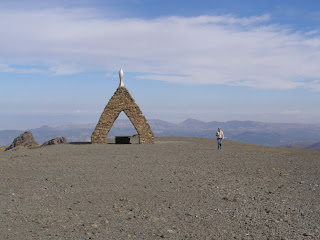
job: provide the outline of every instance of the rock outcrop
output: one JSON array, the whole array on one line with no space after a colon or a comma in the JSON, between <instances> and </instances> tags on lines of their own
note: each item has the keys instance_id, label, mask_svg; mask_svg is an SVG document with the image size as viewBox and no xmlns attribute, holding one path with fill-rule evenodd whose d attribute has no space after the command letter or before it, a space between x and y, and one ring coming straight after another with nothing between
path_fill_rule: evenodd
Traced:
<instances>
[{"instance_id":1,"label":"rock outcrop","mask_svg":"<svg viewBox=\"0 0 320 240\"><path fill-rule=\"evenodd\" d=\"M58 137L53 139L52 139L42 144L41 147L50 145L54 145L67 143L67 141L65 137L60 138Z\"/></svg>"},{"instance_id":2,"label":"rock outcrop","mask_svg":"<svg viewBox=\"0 0 320 240\"><path fill-rule=\"evenodd\" d=\"M31 132L26 132L22 134L19 137L15 138L13 142L9 147L5 149L5 151L12 150L27 148L27 149L39 147L39 145L35 140Z\"/></svg>"}]
</instances>

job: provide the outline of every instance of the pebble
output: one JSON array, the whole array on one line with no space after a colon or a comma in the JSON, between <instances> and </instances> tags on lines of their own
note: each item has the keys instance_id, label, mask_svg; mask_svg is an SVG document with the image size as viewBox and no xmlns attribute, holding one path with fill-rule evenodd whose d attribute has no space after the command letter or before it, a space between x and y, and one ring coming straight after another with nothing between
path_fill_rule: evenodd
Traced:
<instances>
[{"instance_id":1,"label":"pebble","mask_svg":"<svg viewBox=\"0 0 320 240\"><path fill-rule=\"evenodd\" d=\"M96 228L98 228L98 224L92 224L91 227Z\"/></svg>"}]
</instances>

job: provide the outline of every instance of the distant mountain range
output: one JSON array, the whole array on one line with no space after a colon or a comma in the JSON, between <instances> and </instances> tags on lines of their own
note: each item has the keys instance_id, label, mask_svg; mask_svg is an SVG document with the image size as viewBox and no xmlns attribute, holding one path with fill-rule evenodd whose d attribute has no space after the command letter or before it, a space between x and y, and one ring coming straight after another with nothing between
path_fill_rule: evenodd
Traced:
<instances>
[{"instance_id":1,"label":"distant mountain range","mask_svg":"<svg viewBox=\"0 0 320 240\"><path fill-rule=\"evenodd\" d=\"M224 132L226 138L231 140L255 144L270 146L279 146L295 148L320 149L320 124L306 124L284 123L268 123L249 121L205 122L194 119L188 119L180 123L172 123L156 119L152 119L148 121L156 137L188 137L215 138L215 133L220 126ZM89 141L96 124L70 124L57 127L43 126L39 128L29 130L33 135L37 142L41 144L46 141L56 137L66 137L69 142L84 142ZM114 138L114 136L129 135L133 135L137 133L129 119L117 119L114 125L109 133L108 138ZM0 146L11 144L14 138L15 138L25 131L18 130L5 130L0 132Z\"/></svg>"},{"instance_id":2,"label":"distant mountain range","mask_svg":"<svg viewBox=\"0 0 320 240\"><path fill-rule=\"evenodd\" d=\"M281 147L289 148L304 149L309 149L320 150L320 142L316 142L318 143L305 143L295 144L291 144L280 146Z\"/></svg>"}]
</instances>

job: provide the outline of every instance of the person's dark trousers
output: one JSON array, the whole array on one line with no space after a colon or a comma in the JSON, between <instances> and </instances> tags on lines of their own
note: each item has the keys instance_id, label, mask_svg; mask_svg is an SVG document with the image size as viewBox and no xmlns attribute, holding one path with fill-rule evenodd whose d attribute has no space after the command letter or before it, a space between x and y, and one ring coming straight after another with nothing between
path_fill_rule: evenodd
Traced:
<instances>
[{"instance_id":1,"label":"person's dark trousers","mask_svg":"<svg viewBox=\"0 0 320 240\"><path fill-rule=\"evenodd\" d=\"M219 138L218 141L218 150L220 150L222 145L222 138Z\"/></svg>"}]
</instances>

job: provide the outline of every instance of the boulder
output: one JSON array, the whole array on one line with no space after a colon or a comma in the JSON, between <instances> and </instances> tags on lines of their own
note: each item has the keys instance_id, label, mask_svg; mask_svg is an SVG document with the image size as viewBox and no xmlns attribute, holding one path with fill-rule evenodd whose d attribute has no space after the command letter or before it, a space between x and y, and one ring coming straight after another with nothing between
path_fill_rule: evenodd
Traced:
<instances>
[{"instance_id":1,"label":"boulder","mask_svg":"<svg viewBox=\"0 0 320 240\"><path fill-rule=\"evenodd\" d=\"M12 150L27 148L27 149L31 148L35 148L39 146L39 145L35 140L31 132L26 132L22 134L19 137L15 138L13 142L10 146L5 149L5 151Z\"/></svg>"},{"instance_id":2,"label":"boulder","mask_svg":"<svg viewBox=\"0 0 320 240\"><path fill-rule=\"evenodd\" d=\"M41 146L54 145L60 144L67 143L67 141L65 137L60 138L58 137L53 139L52 139L42 144Z\"/></svg>"}]
</instances>

